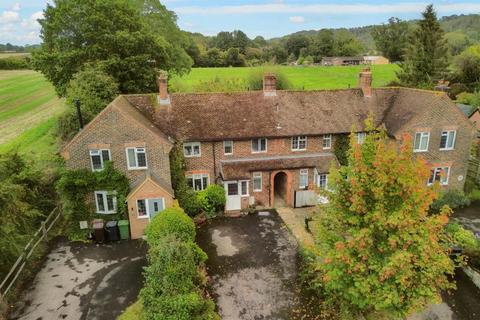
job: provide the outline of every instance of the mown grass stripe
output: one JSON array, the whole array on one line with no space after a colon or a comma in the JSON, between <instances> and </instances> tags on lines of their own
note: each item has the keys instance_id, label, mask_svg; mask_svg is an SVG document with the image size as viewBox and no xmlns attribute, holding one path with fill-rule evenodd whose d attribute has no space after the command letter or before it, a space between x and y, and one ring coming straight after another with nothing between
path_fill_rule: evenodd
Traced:
<instances>
[{"instance_id":1,"label":"mown grass stripe","mask_svg":"<svg viewBox=\"0 0 480 320\"><path fill-rule=\"evenodd\" d=\"M13 109L11 109L6 111L0 112L0 121L5 121L11 118L16 116L30 111L52 99L55 97L55 93L49 93L39 98L33 99L28 103L26 103Z\"/></svg>"},{"instance_id":2,"label":"mown grass stripe","mask_svg":"<svg viewBox=\"0 0 480 320\"><path fill-rule=\"evenodd\" d=\"M47 90L48 88L48 84L43 82L39 82L32 85L27 88L19 86L15 90L11 90L6 94L0 96L0 110L7 110L18 105L31 98L35 98L38 94L40 96L43 94L51 92L51 90Z\"/></svg>"}]
</instances>

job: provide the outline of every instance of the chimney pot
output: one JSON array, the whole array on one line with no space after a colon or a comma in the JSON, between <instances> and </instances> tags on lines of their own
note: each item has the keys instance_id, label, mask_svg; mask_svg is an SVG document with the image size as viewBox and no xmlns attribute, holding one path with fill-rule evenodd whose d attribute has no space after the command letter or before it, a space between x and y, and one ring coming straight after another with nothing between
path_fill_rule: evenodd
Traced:
<instances>
[{"instance_id":1,"label":"chimney pot","mask_svg":"<svg viewBox=\"0 0 480 320\"><path fill-rule=\"evenodd\" d=\"M263 88L264 96L269 96L267 97L276 96L276 77L274 74L270 73L265 73L263 79Z\"/></svg>"},{"instance_id":2,"label":"chimney pot","mask_svg":"<svg viewBox=\"0 0 480 320\"><path fill-rule=\"evenodd\" d=\"M159 92L158 99L158 103L162 105L166 105L170 104L170 99L168 91L168 79L166 74L162 73L158 76L158 82Z\"/></svg>"},{"instance_id":3,"label":"chimney pot","mask_svg":"<svg viewBox=\"0 0 480 320\"><path fill-rule=\"evenodd\" d=\"M365 67L359 75L359 85L362 90L364 97L371 97L372 95L372 75L371 71L369 67Z\"/></svg>"}]
</instances>

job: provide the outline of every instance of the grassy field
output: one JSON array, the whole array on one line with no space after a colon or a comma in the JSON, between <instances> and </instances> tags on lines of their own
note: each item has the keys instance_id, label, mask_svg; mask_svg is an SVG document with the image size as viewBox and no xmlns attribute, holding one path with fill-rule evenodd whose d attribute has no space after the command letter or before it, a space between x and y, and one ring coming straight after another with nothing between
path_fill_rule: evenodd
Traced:
<instances>
[{"instance_id":1,"label":"grassy field","mask_svg":"<svg viewBox=\"0 0 480 320\"><path fill-rule=\"evenodd\" d=\"M252 72L265 70L274 72L278 70L284 74L289 80L295 89L303 90L330 89L338 89L352 87L356 87L358 83L358 75L363 66L340 66L320 67L322 66L307 67L281 66L283 67L263 68L264 67L249 68L195 68L187 75L180 77L173 77L171 84L173 91L180 92L190 92L201 91L202 86L201 83L206 81L223 80L230 80L235 81L238 85L239 91L248 89L247 80ZM379 65L372 66L373 80L373 86L378 87L386 86L390 82L396 79L395 72L399 70L398 65Z\"/></svg>"},{"instance_id":2,"label":"grassy field","mask_svg":"<svg viewBox=\"0 0 480 320\"><path fill-rule=\"evenodd\" d=\"M0 154L14 149L34 160L49 161L57 151L56 139L54 135L54 130L57 118L65 109L64 102L56 96L54 89L50 83L39 73L28 70L21 70L17 71L0 71Z\"/></svg>"},{"instance_id":3,"label":"grassy field","mask_svg":"<svg viewBox=\"0 0 480 320\"><path fill-rule=\"evenodd\" d=\"M25 53L7 52L0 52L0 59L4 58L13 57L17 57L30 56L30 53Z\"/></svg>"}]
</instances>

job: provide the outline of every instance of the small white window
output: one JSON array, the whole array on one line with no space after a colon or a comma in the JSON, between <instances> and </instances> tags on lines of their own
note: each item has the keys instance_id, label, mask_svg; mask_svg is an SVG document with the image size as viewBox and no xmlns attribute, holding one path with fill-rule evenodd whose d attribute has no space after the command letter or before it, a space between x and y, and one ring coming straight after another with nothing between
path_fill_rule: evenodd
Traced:
<instances>
[{"instance_id":1,"label":"small white window","mask_svg":"<svg viewBox=\"0 0 480 320\"><path fill-rule=\"evenodd\" d=\"M157 199L137 199L137 214L138 218L152 218L159 212L164 210L165 206L164 198L159 198Z\"/></svg>"},{"instance_id":2,"label":"small white window","mask_svg":"<svg viewBox=\"0 0 480 320\"><path fill-rule=\"evenodd\" d=\"M116 213L117 205L117 203L116 192L102 191L95 191L94 194L95 194L96 212L99 214L112 214Z\"/></svg>"},{"instance_id":3,"label":"small white window","mask_svg":"<svg viewBox=\"0 0 480 320\"><path fill-rule=\"evenodd\" d=\"M252 153L256 153L267 152L267 139L265 138L260 138L256 139L253 139L252 142Z\"/></svg>"},{"instance_id":4,"label":"small white window","mask_svg":"<svg viewBox=\"0 0 480 320\"><path fill-rule=\"evenodd\" d=\"M144 199L138 199L137 202L137 212L138 218L147 218L148 216L146 204L146 200Z\"/></svg>"},{"instance_id":5,"label":"small white window","mask_svg":"<svg viewBox=\"0 0 480 320\"><path fill-rule=\"evenodd\" d=\"M89 151L90 155L92 171L102 171L104 168L104 163L111 160L110 151L109 149L97 149L95 150L91 150Z\"/></svg>"},{"instance_id":6,"label":"small white window","mask_svg":"<svg viewBox=\"0 0 480 320\"><path fill-rule=\"evenodd\" d=\"M366 134L365 132L361 132L357 133L357 143L359 144L363 144L365 142Z\"/></svg>"},{"instance_id":7,"label":"small white window","mask_svg":"<svg viewBox=\"0 0 480 320\"><path fill-rule=\"evenodd\" d=\"M233 153L233 141L231 140L227 140L225 141L224 142L224 155L232 155Z\"/></svg>"},{"instance_id":8,"label":"small white window","mask_svg":"<svg viewBox=\"0 0 480 320\"><path fill-rule=\"evenodd\" d=\"M330 134L325 134L327 135L323 135L323 149L331 149L332 139L332 135Z\"/></svg>"},{"instance_id":9,"label":"small white window","mask_svg":"<svg viewBox=\"0 0 480 320\"><path fill-rule=\"evenodd\" d=\"M432 168L431 173L431 175L428 181L428 185L432 185L435 181L440 181L438 182L442 185L448 185L449 179L450 167L435 167L437 168Z\"/></svg>"},{"instance_id":10,"label":"small white window","mask_svg":"<svg viewBox=\"0 0 480 320\"><path fill-rule=\"evenodd\" d=\"M300 169L299 180L299 186L301 189L305 189L308 185L308 169Z\"/></svg>"},{"instance_id":11,"label":"small white window","mask_svg":"<svg viewBox=\"0 0 480 320\"><path fill-rule=\"evenodd\" d=\"M127 155L127 161L128 169L130 170L147 169L147 167L146 148L142 147L137 147L133 148L128 148L126 149Z\"/></svg>"},{"instance_id":12,"label":"small white window","mask_svg":"<svg viewBox=\"0 0 480 320\"><path fill-rule=\"evenodd\" d=\"M417 132L415 135L414 148L414 152L423 152L428 151L429 141L430 133L428 132Z\"/></svg>"},{"instance_id":13,"label":"small white window","mask_svg":"<svg viewBox=\"0 0 480 320\"><path fill-rule=\"evenodd\" d=\"M193 189L196 191L200 191L206 189L209 183L209 175L207 174L192 174L186 176L187 180L187 184Z\"/></svg>"},{"instance_id":14,"label":"small white window","mask_svg":"<svg viewBox=\"0 0 480 320\"><path fill-rule=\"evenodd\" d=\"M306 150L307 142L307 137L305 136L294 136L296 137L292 137L292 151L304 151Z\"/></svg>"},{"instance_id":15,"label":"small white window","mask_svg":"<svg viewBox=\"0 0 480 320\"><path fill-rule=\"evenodd\" d=\"M241 192L241 196L247 196L249 195L248 184L248 180L242 180L241 182L240 180L241 189L240 187Z\"/></svg>"},{"instance_id":16,"label":"small white window","mask_svg":"<svg viewBox=\"0 0 480 320\"><path fill-rule=\"evenodd\" d=\"M189 143L184 143L183 147L184 151L184 156L187 157L200 157L201 155L201 146L200 142L187 142Z\"/></svg>"},{"instance_id":17,"label":"small white window","mask_svg":"<svg viewBox=\"0 0 480 320\"><path fill-rule=\"evenodd\" d=\"M322 173L323 174L318 174L317 179L317 187L319 187L321 189L327 189L328 187L328 174Z\"/></svg>"},{"instance_id":18,"label":"small white window","mask_svg":"<svg viewBox=\"0 0 480 320\"><path fill-rule=\"evenodd\" d=\"M440 150L453 150L455 146L456 135L456 131L454 130L449 130L447 131L442 131L440 145Z\"/></svg>"},{"instance_id":19,"label":"small white window","mask_svg":"<svg viewBox=\"0 0 480 320\"><path fill-rule=\"evenodd\" d=\"M260 172L254 172L253 175L253 191L256 192L261 192L262 190L262 173Z\"/></svg>"}]
</instances>

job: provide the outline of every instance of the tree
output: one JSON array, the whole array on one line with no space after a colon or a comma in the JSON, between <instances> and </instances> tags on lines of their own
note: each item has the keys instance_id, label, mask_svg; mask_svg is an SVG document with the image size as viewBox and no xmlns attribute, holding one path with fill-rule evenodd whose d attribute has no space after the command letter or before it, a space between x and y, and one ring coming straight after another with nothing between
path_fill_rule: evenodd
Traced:
<instances>
[{"instance_id":1,"label":"tree","mask_svg":"<svg viewBox=\"0 0 480 320\"><path fill-rule=\"evenodd\" d=\"M434 81L442 79L446 70L447 64L447 49L443 31L440 26L435 12L432 5L429 5L422 14L423 18L418 23L416 27L409 37L409 41L410 45L406 48L405 60L401 67L402 70L397 74L400 81L405 85L417 87L431 87Z\"/></svg>"},{"instance_id":2,"label":"tree","mask_svg":"<svg viewBox=\"0 0 480 320\"><path fill-rule=\"evenodd\" d=\"M336 32L335 36L334 51L335 55L340 56L354 56L359 54L363 51L363 47L353 34L349 31L345 29L341 29Z\"/></svg>"},{"instance_id":3,"label":"tree","mask_svg":"<svg viewBox=\"0 0 480 320\"><path fill-rule=\"evenodd\" d=\"M388 139L385 131L374 131L372 119L367 119L366 126L368 134L362 146L356 143L355 134L351 134L348 164L338 169L332 168L329 178L329 194L330 204L320 212L317 248L322 260L317 262L317 273L314 282L322 286L326 294L353 318L358 318L358 312L365 315L374 313L385 315L389 319L406 316L412 312L423 309L427 304L440 299L440 291L453 287L447 276L453 274L454 266L442 242L445 238L444 227L448 221L449 207L444 207L438 215L428 215L428 207L437 196L438 186L426 187L430 172L425 161L420 158L413 159L413 150L410 137L404 136L400 149L397 143Z\"/></svg>"},{"instance_id":4,"label":"tree","mask_svg":"<svg viewBox=\"0 0 480 320\"><path fill-rule=\"evenodd\" d=\"M211 48L213 49L209 49L206 53L205 62L204 61L205 66L214 67L219 67L224 65L224 56L223 52L216 48Z\"/></svg>"},{"instance_id":5,"label":"tree","mask_svg":"<svg viewBox=\"0 0 480 320\"><path fill-rule=\"evenodd\" d=\"M239 49L239 50L242 54L246 52L245 51L247 47L251 42L251 41L248 37L243 31L239 30L234 30L232 34L233 41L232 42L232 47Z\"/></svg>"},{"instance_id":6,"label":"tree","mask_svg":"<svg viewBox=\"0 0 480 320\"><path fill-rule=\"evenodd\" d=\"M224 51L228 50L229 48L233 46L233 41L234 41L232 33L225 31L220 31L212 40L213 47L217 48Z\"/></svg>"},{"instance_id":7,"label":"tree","mask_svg":"<svg viewBox=\"0 0 480 320\"><path fill-rule=\"evenodd\" d=\"M162 24L152 28L153 20L143 15L136 4L125 0L93 0L87 1L65 0L56 0L53 5L48 4L44 12L44 18L40 19L42 44L41 48L33 53L32 60L35 69L42 72L55 87L57 92L61 96L65 95L67 86L74 74L81 70L86 63L95 63L116 80L122 93L131 93L156 91L156 68L181 73L189 70L192 62L181 46L175 41L170 41L159 30L169 30L173 29L174 21L169 28ZM172 15L166 12L162 21L173 20ZM153 17L158 17L161 12L152 13Z\"/></svg>"},{"instance_id":8,"label":"tree","mask_svg":"<svg viewBox=\"0 0 480 320\"><path fill-rule=\"evenodd\" d=\"M407 22L395 17L391 17L388 21L388 25L375 26L372 31L371 34L375 42L376 48L386 57L393 62L403 61L404 52L407 45L409 26Z\"/></svg>"},{"instance_id":9,"label":"tree","mask_svg":"<svg viewBox=\"0 0 480 320\"><path fill-rule=\"evenodd\" d=\"M297 60L300 55L300 52L302 48L306 48L308 47L310 43L310 39L306 36L299 34L301 35L293 35L288 38L285 44L285 47L289 55L293 54Z\"/></svg>"},{"instance_id":10,"label":"tree","mask_svg":"<svg viewBox=\"0 0 480 320\"><path fill-rule=\"evenodd\" d=\"M229 48L227 52L225 58L225 65L230 66L236 67L240 67L245 66L246 62L244 56L239 52L241 51L237 48Z\"/></svg>"},{"instance_id":11,"label":"tree","mask_svg":"<svg viewBox=\"0 0 480 320\"><path fill-rule=\"evenodd\" d=\"M311 46L311 50L313 55L314 55L317 62L322 60L323 57L334 56L334 47L335 43L334 34L332 30L326 29L321 29L318 33L313 42Z\"/></svg>"},{"instance_id":12,"label":"tree","mask_svg":"<svg viewBox=\"0 0 480 320\"><path fill-rule=\"evenodd\" d=\"M253 44L258 47L265 47L267 44L267 42L264 37L260 36L256 36L252 41Z\"/></svg>"},{"instance_id":13,"label":"tree","mask_svg":"<svg viewBox=\"0 0 480 320\"><path fill-rule=\"evenodd\" d=\"M480 45L475 45L468 48L455 58L454 63L457 72L460 80L466 85L472 88L480 86Z\"/></svg>"}]
</instances>

